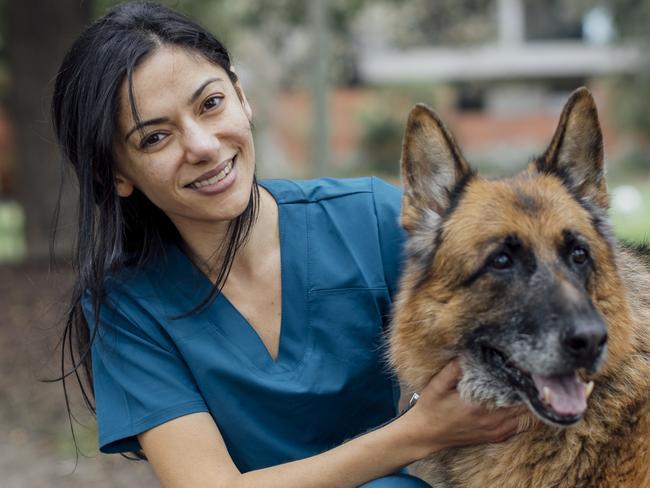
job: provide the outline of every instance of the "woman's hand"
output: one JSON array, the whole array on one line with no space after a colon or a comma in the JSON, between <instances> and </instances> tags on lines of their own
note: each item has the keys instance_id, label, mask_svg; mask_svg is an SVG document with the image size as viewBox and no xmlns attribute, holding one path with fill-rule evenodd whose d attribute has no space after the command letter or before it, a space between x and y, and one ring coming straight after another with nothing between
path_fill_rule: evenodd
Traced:
<instances>
[{"instance_id":1,"label":"woman's hand","mask_svg":"<svg viewBox=\"0 0 650 488\"><path fill-rule=\"evenodd\" d=\"M518 432L519 417L527 410L522 406L491 410L485 407L468 403L461 399L456 387L462 373L458 360L453 360L434 376L420 394L418 401L404 416L410 416L413 427L424 444L424 449L427 455L443 449L483 443L492 443L504 441Z\"/></svg>"}]
</instances>

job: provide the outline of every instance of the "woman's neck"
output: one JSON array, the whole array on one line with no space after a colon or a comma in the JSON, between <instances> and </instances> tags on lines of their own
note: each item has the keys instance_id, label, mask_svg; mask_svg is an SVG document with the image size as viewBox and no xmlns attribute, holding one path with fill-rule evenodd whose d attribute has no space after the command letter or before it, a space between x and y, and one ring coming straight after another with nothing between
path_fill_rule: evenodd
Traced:
<instances>
[{"instance_id":1,"label":"woman's neck","mask_svg":"<svg viewBox=\"0 0 650 488\"><path fill-rule=\"evenodd\" d=\"M276 202L270 193L260 186L259 211L246 242L239 248L232 265L232 272L249 274L253 274L257 267L259 260L270 250L275 246L279 245L278 218L278 210ZM224 263L224 252L227 246L229 222L217 222L212 225L204 224L191 226L178 229L184 242L186 251L203 272L214 281Z\"/></svg>"}]
</instances>

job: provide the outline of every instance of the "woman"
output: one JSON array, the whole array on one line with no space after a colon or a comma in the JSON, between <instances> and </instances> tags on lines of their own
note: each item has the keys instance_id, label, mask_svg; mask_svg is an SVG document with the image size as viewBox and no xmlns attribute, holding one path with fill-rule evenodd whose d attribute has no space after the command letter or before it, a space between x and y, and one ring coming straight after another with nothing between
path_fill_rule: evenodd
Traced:
<instances>
[{"instance_id":1,"label":"woman","mask_svg":"<svg viewBox=\"0 0 650 488\"><path fill-rule=\"evenodd\" d=\"M96 402L100 447L103 452L143 451L164 487L260 486L269 487L425 486L420 480L396 472L410 463L446 447L501 440L513 434L517 422L512 411L489 412L462 402L453 388L461 371L453 362L432 380L415 406L393 421L397 392L381 356L381 338L397 276L401 234L397 225L400 191L376 179L257 182L254 175L255 155L251 130L252 112L223 46L200 26L175 12L152 3L126 3L96 22L79 37L64 59L54 90L53 119L58 139L80 182L80 212L76 283L66 333L77 345L72 358L89 377Z\"/></svg>"}]
</instances>

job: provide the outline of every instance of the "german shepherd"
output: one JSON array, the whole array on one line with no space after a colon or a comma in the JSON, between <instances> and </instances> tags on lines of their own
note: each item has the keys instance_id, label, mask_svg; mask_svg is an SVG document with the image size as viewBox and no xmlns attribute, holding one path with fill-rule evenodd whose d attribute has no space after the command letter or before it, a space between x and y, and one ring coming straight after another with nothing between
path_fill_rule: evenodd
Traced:
<instances>
[{"instance_id":1,"label":"german shepherd","mask_svg":"<svg viewBox=\"0 0 650 488\"><path fill-rule=\"evenodd\" d=\"M564 108L557 129L547 150L521 173L508 179L484 179L471 170L452 136L435 113L422 104L410 112L402 148L401 171L404 193L401 223L407 232L406 263L394 309L389 358L403 385L417 393L452 357L460 357L463 375L457 389L465 400L496 407L526 404L530 413L520 427L526 430L503 443L450 449L418 464L416 472L435 487L501 488L650 487L650 247L617 243L607 218L608 200L601 133L595 103L587 88L574 91Z\"/></svg>"}]
</instances>

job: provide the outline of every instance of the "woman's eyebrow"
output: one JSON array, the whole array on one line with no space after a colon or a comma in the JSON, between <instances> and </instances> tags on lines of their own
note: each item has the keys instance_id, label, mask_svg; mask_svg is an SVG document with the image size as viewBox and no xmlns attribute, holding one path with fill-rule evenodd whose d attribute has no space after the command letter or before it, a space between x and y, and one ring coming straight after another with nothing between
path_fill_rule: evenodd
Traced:
<instances>
[{"instance_id":1,"label":"woman's eyebrow","mask_svg":"<svg viewBox=\"0 0 650 488\"><path fill-rule=\"evenodd\" d=\"M161 118L150 119L152 120L143 121L137 124L127 133L125 137L125 141L128 140L132 133L145 127L149 125L154 125L167 122L169 119L165 117L159 117ZM191 96L188 100L187 104L190 105L194 103L198 99L205 88L212 83L218 81L222 82L224 80L219 77L213 77L215 78L210 78L204 81Z\"/></svg>"},{"instance_id":2,"label":"woman's eyebrow","mask_svg":"<svg viewBox=\"0 0 650 488\"><path fill-rule=\"evenodd\" d=\"M199 97L205 88L210 84L216 81L223 81L222 78L216 77L212 78L210 78L203 82L199 87L192 95L189 99L187 103L189 105L193 104Z\"/></svg>"},{"instance_id":3,"label":"woman's eyebrow","mask_svg":"<svg viewBox=\"0 0 650 488\"><path fill-rule=\"evenodd\" d=\"M160 118L151 119L146 121L142 121L138 123L127 133L125 137L125 141L127 141L133 132L140 130L145 127L149 125L154 125L168 122L170 120L166 117L158 117Z\"/></svg>"}]
</instances>

